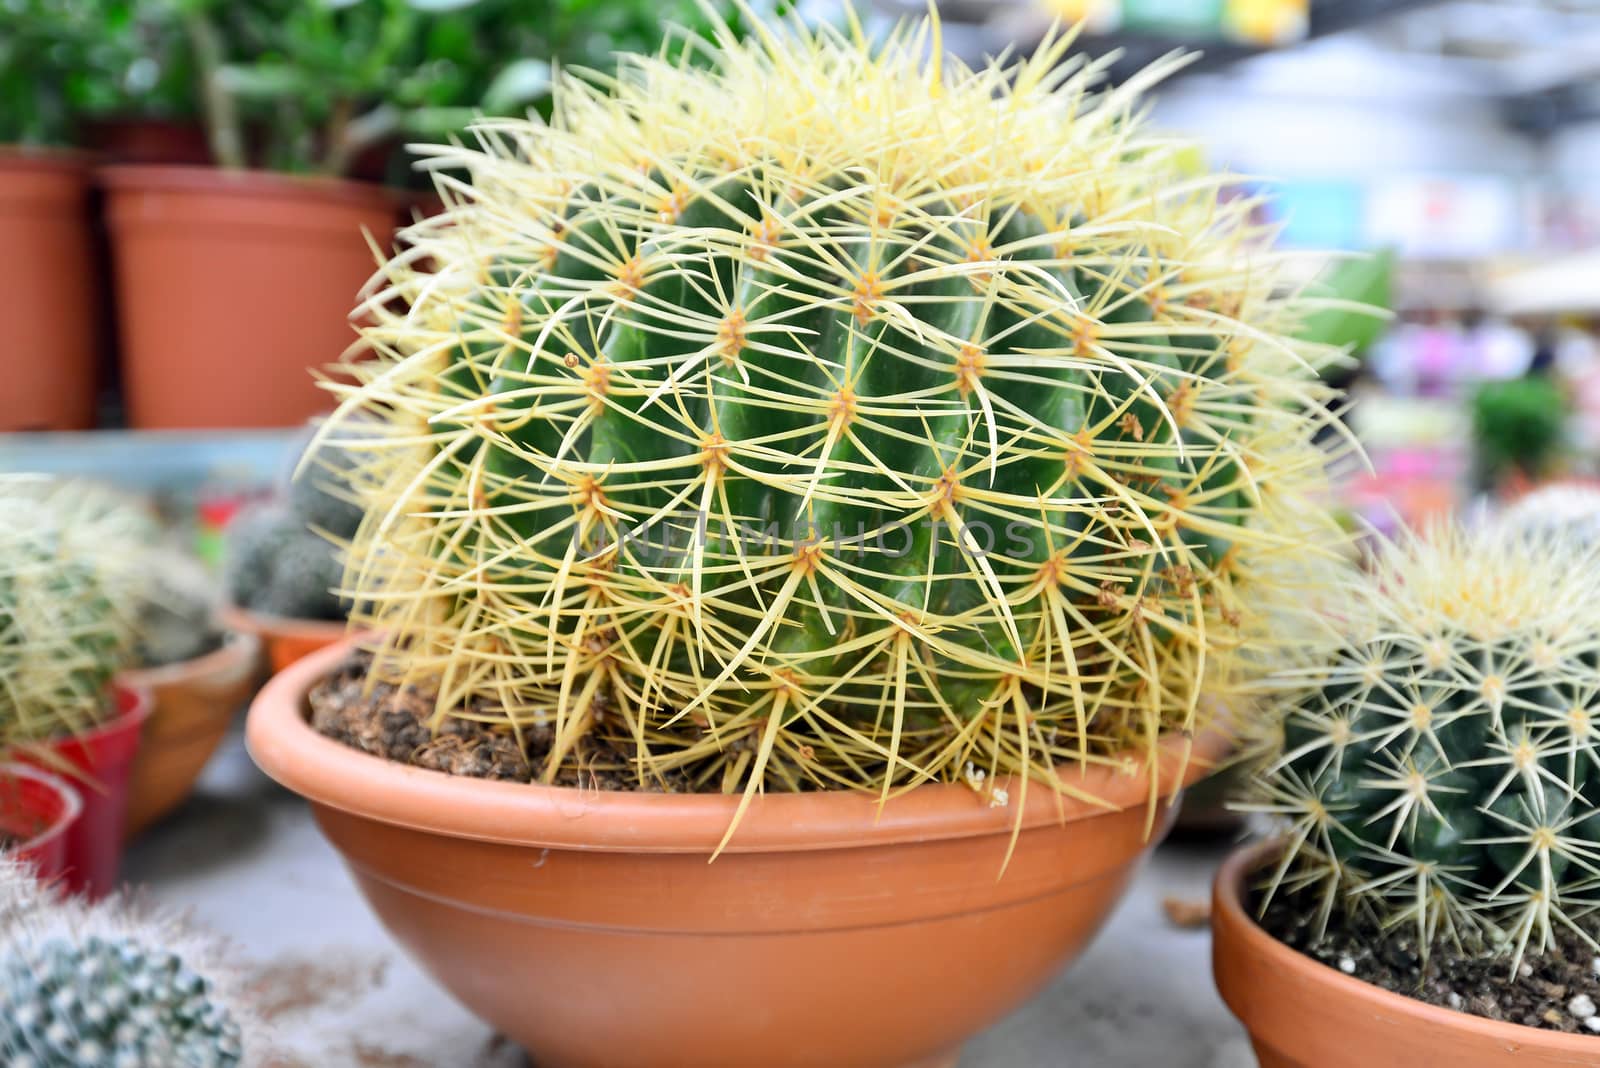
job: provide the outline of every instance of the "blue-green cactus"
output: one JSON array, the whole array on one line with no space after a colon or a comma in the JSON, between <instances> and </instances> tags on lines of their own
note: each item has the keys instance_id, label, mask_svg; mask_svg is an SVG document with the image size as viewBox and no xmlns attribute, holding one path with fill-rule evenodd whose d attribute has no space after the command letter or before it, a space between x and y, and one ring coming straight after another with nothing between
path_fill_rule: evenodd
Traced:
<instances>
[{"instance_id":1,"label":"blue-green cactus","mask_svg":"<svg viewBox=\"0 0 1600 1068\"><path fill-rule=\"evenodd\" d=\"M229 1068L242 1062L241 1029L227 1008L213 999L211 983L172 953L128 938L112 940L92 935L79 944L57 937L26 952L0 953L0 988L8 1009L0 1025L0 1052L9 1068L168 1068Z\"/></svg>"}]
</instances>

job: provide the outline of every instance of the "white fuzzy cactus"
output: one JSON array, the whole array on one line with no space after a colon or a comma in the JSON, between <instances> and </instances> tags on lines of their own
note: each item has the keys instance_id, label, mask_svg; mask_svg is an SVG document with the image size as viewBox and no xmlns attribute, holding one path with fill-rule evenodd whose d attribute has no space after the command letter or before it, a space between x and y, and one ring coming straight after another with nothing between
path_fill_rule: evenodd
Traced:
<instances>
[{"instance_id":1,"label":"white fuzzy cactus","mask_svg":"<svg viewBox=\"0 0 1600 1068\"><path fill-rule=\"evenodd\" d=\"M248 1019L232 992L229 972L219 964L213 944L170 919L142 916L116 899L93 906L61 897L36 882L25 865L0 854L0 1005L0 1062L10 1068L229 1068L252 1063L245 1054Z\"/></svg>"}]
</instances>

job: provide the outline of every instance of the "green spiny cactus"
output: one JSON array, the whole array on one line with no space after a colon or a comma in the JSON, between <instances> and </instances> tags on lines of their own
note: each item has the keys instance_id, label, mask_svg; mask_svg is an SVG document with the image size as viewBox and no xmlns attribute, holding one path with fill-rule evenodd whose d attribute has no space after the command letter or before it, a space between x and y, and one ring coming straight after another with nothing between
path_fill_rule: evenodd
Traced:
<instances>
[{"instance_id":1,"label":"green spiny cactus","mask_svg":"<svg viewBox=\"0 0 1600 1068\"><path fill-rule=\"evenodd\" d=\"M338 546L355 535L364 512L351 498L350 482L366 459L359 450L361 439L376 432L355 421L344 430L352 446L321 445L312 456L304 448L313 436L310 427L295 454L299 468L286 479L279 500L250 507L236 518L228 530L224 567L226 588L233 603L248 609L287 618L337 621L346 618L346 609L334 591L340 585L342 570Z\"/></svg>"},{"instance_id":2,"label":"green spiny cactus","mask_svg":"<svg viewBox=\"0 0 1600 1068\"><path fill-rule=\"evenodd\" d=\"M1562 926L1586 935L1573 921L1600 902L1600 824L1594 818L1600 795L1600 547L1558 532L1530 533L1505 524L1473 530L1441 527L1385 547L1372 574L1350 575L1340 637L1318 662L1282 680L1296 689L1279 736L1272 739L1251 807L1281 820L1287 848L1273 884L1316 896L1319 933L1338 909L1367 911L1388 928L1411 926L1423 952L1442 941L1475 951L1540 952Z\"/></svg>"},{"instance_id":3,"label":"green spiny cactus","mask_svg":"<svg viewBox=\"0 0 1600 1068\"><path fill-rule=\"evenodd\" d=\"M231 602L245 608L284 618L338 620L345 618L345 610L333 590L340 584L342 570L335 545L309 527L300 513L273 502L244 510L229 526L225 559L225 582Z\"/></svg>"},{"instance_id":4,"label":"green spiny cactus","mask_svg":"<svg viewBox=\"0 0 1600 1068\"><path fill-rule=\"evenodd\" d=\"M244 1037L240 1019L225 991L198 969L194 958L206 959L204 944L172 924L133 919L116 901L92 907L59 898L33 882L24 866L0 855L0 1000L7 1008L0 1020L0 1060L10 1068L227 1068L243 1063Z\"/></svg>"},{"instance_id":5,"label":"green spiny cactus","mask_svg":"<svg viewBox=\"0 0 1600 1068\"><path fill-rule=\"evenodd\" d=\"M92 728L108 712L106 685L130 658L142 587L133 546L148 536L149 520L111 493L88 484L56 482L39 476L0 475L0 749Z\"/></svg>"},{"instance_id":6,"label":"green spiny cactus","mask_svg":"<svg viewBox=\"0 0 1600 1068\"><path fill-rule=\"evenodd\" d=\"M355 535L363 514L358 502L352 501L349 481L364 459L356 444L346 448L325 444L308 457L305 469L290 475L285 496L287 507L305 526L333 538L347 540ZM314 435L314 428L308 427L296 455L303 457ZM361 432L358 425L346 428L345 437L358 438Z\"/></svg>"},{"instance_id":7,"label":"green spiny cactus","mask_svg":"<svg viewBox=\"0 0 1600 1068\"><path fill-rule=\"evenodd\" d=\"M368 454L353 482L367 514L345 574L360 624L383 632L374 673L436 688L440 717L465 709L553 735L542 777L586 766L585 740L603 735L644 784L669 770L726 791L959 780L967 766L1057 783L1051 766L1132 747L1137 763L1164 732L1200 730L1210 713L1201 691L1228 692L1274 590L1266 562L1339 536L1310 499L1326 460L1310 443L1327 416L1310 366L1335 353L1291 336L1311 304L1289 293L1245 202L1220 198L1221 177L1186 173L1184 147L1145 133L1137 95L1173 63L1097 94L1101 66L1066 59L1071 37L1052 39L1026 64L969 71L942 57L937 22L923 22L873 49L859 35L764 25L745 43L724 32L703 65L637 57L601 88L566 78L549 121L485 121L477 149L438 148L447 213L415 225L368 306L377 358L360 363L324 438ZM343 432L354 421L383 428L377 438Z\"/></svg>"}]
</instances>

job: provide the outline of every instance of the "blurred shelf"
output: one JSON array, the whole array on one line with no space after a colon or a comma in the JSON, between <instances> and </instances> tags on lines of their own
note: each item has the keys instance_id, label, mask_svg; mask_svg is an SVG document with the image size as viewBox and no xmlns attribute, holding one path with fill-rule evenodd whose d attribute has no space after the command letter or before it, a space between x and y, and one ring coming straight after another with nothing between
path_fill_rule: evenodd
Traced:
<instances>
[{"instance_id":1,"label":"blurred shelf","mask_svg":"<svg viewBox=\"0 0 1600 1068\"><path fill-rule=\"evenodd\" d=\"M1600 311L1600 249L1553 258L1541 258L1522 267L1500 271L1488 282L1488 299L1491 307L1505 314L1592 314Z\"/></svg>"},{"instance_id":2,"label":"blurred shelf","mask_svg":"<svg viewBox=\"0 0 1600 1068\"><path fill-rule=\"evenodd\" d=\"M192 487L215 481L260 485L272 482L284 472L300 428L263 430L147 431L113 430L11 434L0 434L0 472L34 472L99 479L129 490L153 492L179 486Z\"/></svg>"}]
</instances>

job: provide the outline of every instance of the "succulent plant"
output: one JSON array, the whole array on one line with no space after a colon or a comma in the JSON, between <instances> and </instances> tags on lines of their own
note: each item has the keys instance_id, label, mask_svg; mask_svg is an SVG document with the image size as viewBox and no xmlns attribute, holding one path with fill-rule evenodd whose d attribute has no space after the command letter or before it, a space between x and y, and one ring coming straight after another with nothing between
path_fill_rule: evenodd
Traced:
<instances>
[{"instance_id":1,"label":"succulent plant","mask_svg":"<svg viewBox=\"0 0 1600 1068\"><path fill-rule=\"evenodd\" d=\"M304 429L295 451L296 457L307 457L304 465L297 464L286 479L285 504L305 526L335 539L349 539L355 535L364 514L358 502L353 499L349 483L353 475L364 463L362 428L357 425L347 426L344 436L349 444L341 447L324 444L308 457L307 450L314 437L315 423Z\"/></svg>"},{"instance_id":2,"label":"succulent plant","mask_svg":"<svg viewBox=\"0 0 1600 1068\"><path fill-rule=\"evenodd\" d=\"M226 587L233 603L249 609L283 617L337 621L346 617L346 608L334 591L343 576L338 545L354 536L364 512L351 498L350 479L363 465L362 441L373 432L357 423L346 429L347 447L322 446L286 477L277 499L252 506L239 514L228 528L224 566ZM294 452L298 462L313 434L309 427Z\"/></svg>"},{"instance_id":3,"label":"succulent plant","mask_svg":"<svg viewBox=\"0 0 1600 1068\"><path fill-rule=\"evenodd\" d=\"M142 587L133 546L144 543L152 521L112 493L90 484L53 481L39 476L0 475L0 749L93 727L107 711L106 688L113 674L125 666L131 654Z\"/></svg>"},{"instance_id":4,"label":"succulent plant","mask_svg":"<svg viewBox=\"0 0 1600 1068\"><path fill-rule=\"evenodd\" d=\"M1480 385L1471 399L1475 476L1481 488L1493 489L1509 477L1536 480L1549 475L1567 447L1566 426L1571 404L1560 384L1548 376L1532 375L1519 379L1487 382Z\"/></svg>"},{"instance_id":5,"label":"succulent plant","mask_svg":"<svg viewBox=\"0 0 1600 1068\"><path fill-rule=\"evenodd\" d=\"M228 991L205 973L213 952L205 942L170 921L140 919L118 902L91 907L59 897L34 882L25 866L0 854L0 997L7 1009L0 1021L0 1058L10 1068L228 1068L244 1063L244 1027Z\"/></svg>"},{"instance_id":6,"label":"succulent plant","mask_svg":"<svg viewBox=\"0 0 1600 1068\"><path fill-rule=\"evenodd\" d=\"M561 81L550 121L485 120L473 148L434 149L448 212L415 225L366 308L376 358L359 362L322 440L340 445L350 424L382 428L353 482L366 514L344 581L360 622L385 634L372 671L435 689L440 718L464 709L551 737L540 772L547 781L593 758L587 742L604 737L643 785L671 772L726 791L959 781L968 768L1058 784L1051 766L1132 748L1137 763L1164 732L1200 730L1211 712L1202 691L1227 692L1274 589L1271 564L1338 533L1311 501L1326 459L1310 442L1328 419L1312 368L1334 350L1290 336L1313 303L1289 293L1243 202L1219 197L1221 177L1184 174L1183 147L1145 132L1138 94L1173 64L1098 93L1099 66L1066 59L1071 37L1052 38L1025 64L969 70L942 56L937 22L923 22L870 47L860 35L764 24L746 41L724 31L701 66L634 57L614 82Z\"/></svg>"},{"instance_id":7,"label":"succulent plant","mask_svg":"<svg viewBox=\"0 0 1600 1068\"><path fill-rule=\"evenodd\" d=\"M306 518L290 508L271 502L251 506L237 516L229 526L225 559L225 578L230 599L241 607L285 618L343 620L345 611L333 590L340 584L342 570L335 545L308 527Z\"/></svg>"},{"instance_id":8,"label":"succulent plant","mask_svg":"<svg viewBox=\"0 0 1600 1068\"><path fill-rule=\"evenodd\" d=\"M1521 497L1505 512L1506 522L1515 527L1536 533L1566 530L1575 538L1587 544L1600 543L1600 487L1590 484L1573 482L1549 484Z\"/></svg>"},{"instance_id":9,"label":"succulent plant","mask_svg":"<svg viewBox=\"0 0 1600 1068\"><path fill-rule=\"evenodd\" d=\"M1473 951L1522 954L1544 949L1562 926L1589 938L1573 920L1600 902L1600 823L1594 819L1600 794L1600 547L1560 531L1530 532L1499 523L1475 529L1440 527L1385 546L1369 574L1349 574L1339 637L1302 669L1282 676L1292 691L1280 734L1271 739L1250 807L1278 818L1287 847L1272 883L1316 900L1316 929L1322 933L1335 913L1367 913L1388 929L1409 926L1423 952L1443 941Z\"/></svg>"}]
</instances>

